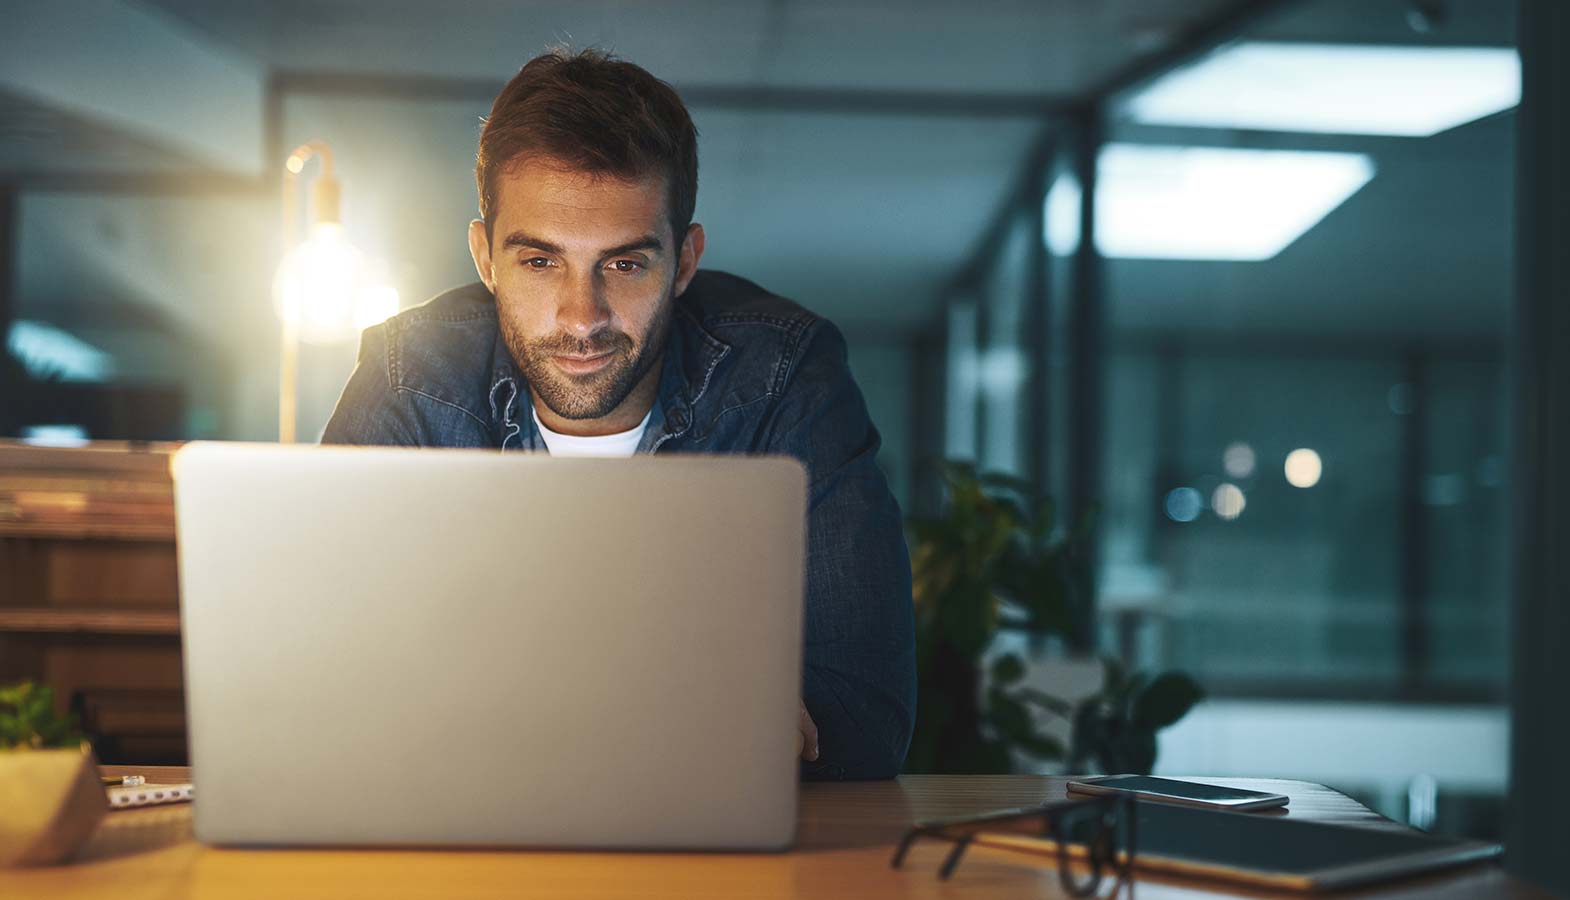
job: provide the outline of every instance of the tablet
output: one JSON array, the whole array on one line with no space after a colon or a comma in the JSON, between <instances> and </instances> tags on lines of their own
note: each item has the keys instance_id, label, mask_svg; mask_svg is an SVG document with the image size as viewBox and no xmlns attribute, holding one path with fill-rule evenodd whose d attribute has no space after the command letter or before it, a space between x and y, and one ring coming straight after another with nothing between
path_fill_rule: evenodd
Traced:
<instances>
[{"instance_id":1,"label":"tablet","mask_svg":"<svg viewBox=\"0 0 1570 900\"><path fill-rule=\"evenodd\" d=\"M1211 877L1279 889L1310 891L1337 889L1496 858L1503 850L1499 845L1437 837L1412 829L1362 827L1137 801L1136 870ZM1049 841L1021 834L987 834L979 843L1041 850L1056 849Z\"/></svg>"}]
</instances>

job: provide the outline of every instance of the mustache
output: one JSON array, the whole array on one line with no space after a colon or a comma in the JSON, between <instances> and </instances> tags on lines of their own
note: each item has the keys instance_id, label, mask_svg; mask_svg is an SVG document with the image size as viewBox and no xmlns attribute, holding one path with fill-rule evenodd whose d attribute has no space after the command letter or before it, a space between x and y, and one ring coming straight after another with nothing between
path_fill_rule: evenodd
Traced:
<instances>
[{"instance_id":1,"label":"mustache","mask_svg":"<svg viewBox=\"0 0 1570 900\"><path fill-rule=\"evenodd\" d=\"M596 356L611 352L626 352L633 349L633 341L626 333L606 328L583 339L565 334L558 334L530 342L530 348L534 353L546 355Z\"/></svg>"}]
</instances>

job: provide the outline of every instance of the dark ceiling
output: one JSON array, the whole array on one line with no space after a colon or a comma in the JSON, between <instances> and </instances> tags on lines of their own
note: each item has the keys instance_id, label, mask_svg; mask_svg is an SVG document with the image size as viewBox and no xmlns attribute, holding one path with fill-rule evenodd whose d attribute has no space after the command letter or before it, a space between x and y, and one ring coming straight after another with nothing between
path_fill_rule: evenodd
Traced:
<instances>
[{"instance_id":1,"label":"dark ceiling","mask_svg":"<svg viewBox=\"0 0 1570 900\"><path fill-rule=\"evenodd\" d=\"M484 0L460 8L431 0L279 0L238 4L185 0L122 0L242 65L308 84L313 73L385 78L380 91L337 93L330 87L284 98L283 138L326 136L343 145L357 202L375 207L391 248L414 268L405 302L471 274L459 235L473 208L471 174L474 131L494 88L524 59L553 41L609 46L691 92L703 142L699 215L710 228L709 264L734 269L835 316L852 331L899 336L931 320L943 284L964 264L1018 177L1044 122L1023 103L1014 113L957 114L965 104L924 101L956 96L970 101L1071 98L1172 49L1198 28L1249 5L1230 0L996 0L966 4L882 0L649 4L635 0L570 4ZM1381 167L1376 182L1329 218L1335 233L1311 233L1276 261L1251 266L1115 262L1116 322L1132 328L1227 322L1226 303L1255 303L1256 325L1286 328L1321 309L1330 323L1338 303L1311 302L1316 277L1339 302L1357 303L1357 273L1390 275L1410 266L1423 302L1451 312L1417 319L1464 330L1493 320L1503 262L1499 222L1508 215L1508 123L1471 141L1331 141L1340 148L1370 147ZM195 166L158 135L136 134L5 91L0 81L0 177L47 175L51 193L69 193L77 176L121 172L170 176ZM1270 5L1284 11L1256 22L1249 38L1449 44L1509 44L1513 4L1485 0L1314 0ZM239 269L209 269L126 279L155 287L125 292L172 305L232 296ZM42 197L32 205L45 228L32 241L106 228L133 233L149 224L141 201L100 205L84 225ZM1325 255L1391 245L1390 225L1417 207L1431 213L1411 226L1452 250L1441 262L1366 251L1326 277ZM746 91L802 91L794 108L746 107ZM22 299L36 311L48 309L55 279L28 277ZM110 256L95 270L123 273L151 256ZM200 252L171 246L160 266ZM1206 142L1247 142L1250 136L1210 135ZM1274 292L1291 296L1277 304L1257 300ZM1428 247L1415 231L1402 247ZM271 176L252 191L270 198ZM413 89L423 84L447 85L446 93ZM1416 8L1440 12L1414 23ZM891 110L868 114L882 97Z\"/></svg>"}]
</instances>

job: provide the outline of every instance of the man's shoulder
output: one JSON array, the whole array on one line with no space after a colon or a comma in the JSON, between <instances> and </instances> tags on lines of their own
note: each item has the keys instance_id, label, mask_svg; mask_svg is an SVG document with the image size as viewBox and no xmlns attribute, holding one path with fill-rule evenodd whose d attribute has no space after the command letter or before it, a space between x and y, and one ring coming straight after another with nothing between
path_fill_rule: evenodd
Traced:
<instances>
[{"instance_id":1,"label":"man's shoulder","mask_svg":"<svg viewBox=\"0 0 1570 900\"><path fill-rule=\"evenodd\" d=\"M395 330L401 331L427 323L495 323L497 317L494 297L482 282L475 282L447 290L413 307L401 311L390 319L389 323L396 323Z\"/></svg>"},{"instance_id":2,"label":"man's shoulder","mask_svg":"<svg viewBox=\"0 0 1570 900\"><path fill-rule=\"evenodd\" d=\"M831 365L844 366L843 339L830 321L797 303L769 291L747 279L721 271L705 270L698 272L680 299L680 308L701 326L701 331L726 346L727 361L725 378L731 382L728 397L744 397L752 393L778 395L793 381L806 357L823 354Z\"/></svg>"},{"instance_id":3,"label":"man's shoulder","mask_svg":"<svg viewBox=\"0 0 1570 900\"><path fill-rule=\"evenodd\" d=\"M773 293L747 279L718 270L698 270L679 302L706 328L713 330L746 329L755 326L799 332L821 320L819 316L795 302Z\"/></svg>"},{"instance_id":4,"label":"man's shoulder","mask_svg":"<svg viewBox=\"0 0 1570 900\"><path fill-rule=\"evenodd\" d=\"M483 396L489 380L498 325L494 298L481 282L448 290L389 318L381 325L387 354L387 369L392 386L430 394L443 401L469 409L476 393Z\"/></svg>"}]
</instances>

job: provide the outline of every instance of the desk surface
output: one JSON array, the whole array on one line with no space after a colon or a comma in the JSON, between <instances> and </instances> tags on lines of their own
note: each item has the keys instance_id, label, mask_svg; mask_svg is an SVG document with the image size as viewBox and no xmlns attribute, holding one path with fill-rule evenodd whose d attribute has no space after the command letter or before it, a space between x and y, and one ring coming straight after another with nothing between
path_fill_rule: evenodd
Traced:
<instances>
[{"instance_id":1,"label":"desk surface","mask_svg":"<svg viewBox=\"0 0 1570 900\"><path fill-rule=\"evenodd\" d=\"M906 776L891 782L803 785L801 792L798 847L783 854L320 850L240 850L207 848L192 841L189 805L113 812L75 865L49 869L0 871L0 896L33 898L100 897L164 899L259 897L323 898L568 897L776 898L791 897L1014 898L1062 896L1054 868L1020 852L976 846L948 884L936 880L936 870L945 849L938 843L918 844L903 871L888 867L893 844L910 822L1063 798L1066 778L1036 776ZM1546 896L1489 865L1339 896L1394 898L1534 898ZM1288 794L1291 817L1379 828L1402 828L1332 789L1297 781L1227 779L1227 783ZM1255 895L1221 883L1207 884L1141 875L1137 886L1140 900ZM189 770L106 767L106 773L146 772L162 783L187 780Z\"/></svg>"}]
</instances>

